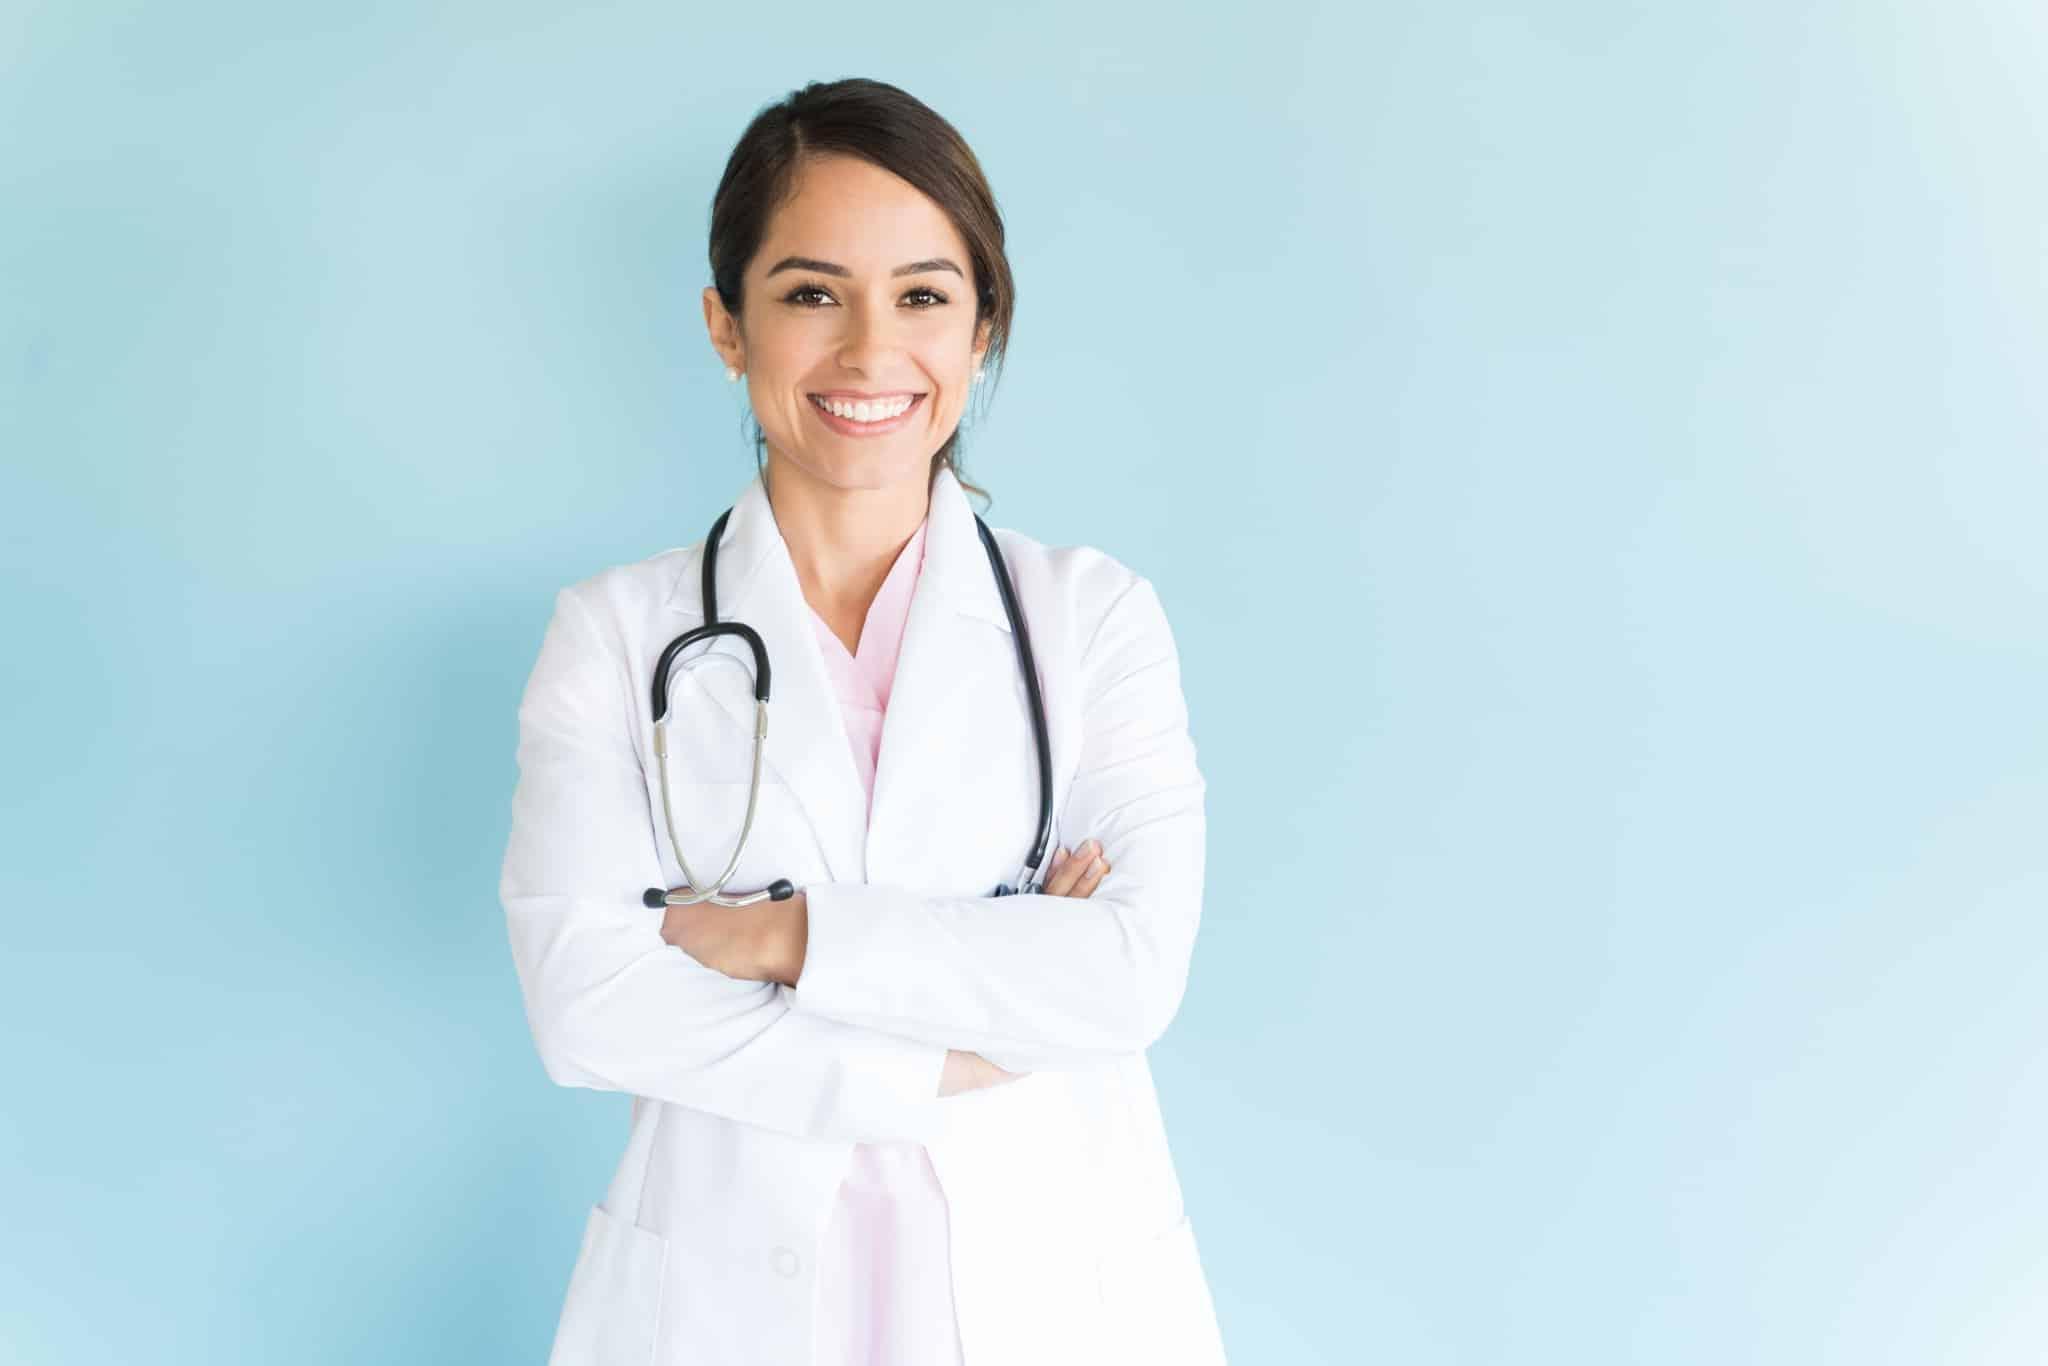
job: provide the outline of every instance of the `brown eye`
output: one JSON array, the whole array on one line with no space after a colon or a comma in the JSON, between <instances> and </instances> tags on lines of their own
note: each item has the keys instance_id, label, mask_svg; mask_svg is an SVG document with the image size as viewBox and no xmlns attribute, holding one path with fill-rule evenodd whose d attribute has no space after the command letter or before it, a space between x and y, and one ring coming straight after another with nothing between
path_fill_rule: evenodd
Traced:
<instances>
[{"instance_id":1,"label":"brown eye","mask_svg":"<svg viewBox=\"0 0 2048 1366\"><path fill-rule=\"evenodd\" d=\"M804 308L815 309L831 297L825 289L815 284L804 284L796 287L784 296L784 301ZM922 296L930 301L913 304L913 311L925 311L948 302L945 295L928 287L920 286L906 292L903 297L907 301Z\"/></svg>"}]
</instances>

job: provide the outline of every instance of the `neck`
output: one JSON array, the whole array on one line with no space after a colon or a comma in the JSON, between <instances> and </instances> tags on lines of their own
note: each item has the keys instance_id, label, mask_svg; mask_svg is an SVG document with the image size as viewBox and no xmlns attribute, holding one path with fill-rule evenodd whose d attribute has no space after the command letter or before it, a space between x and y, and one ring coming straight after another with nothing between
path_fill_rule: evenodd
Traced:
<instances>
[{"instance_id":1,"label":"neck","mask_svg":"<svg viewBox=\"0 0 2048 1366\"><path fill-rule=\"evenodd\" d=\"M764 486L777 527L786 545L807 602L831 625L851 624L855 633L893 564L929 512L930 480L926 477L872 489L843 489L806 476L770 451L764 472Z\"/></svg>"}]
</instances>

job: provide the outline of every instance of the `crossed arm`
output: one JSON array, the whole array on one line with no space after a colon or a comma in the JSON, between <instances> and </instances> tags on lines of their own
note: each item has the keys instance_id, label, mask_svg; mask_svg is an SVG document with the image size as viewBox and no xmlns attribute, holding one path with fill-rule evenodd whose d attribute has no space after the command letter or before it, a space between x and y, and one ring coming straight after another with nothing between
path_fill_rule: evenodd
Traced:
<instances>
[{"instance_id":1,"label":"crossed arm","mask_svg":"<svg viewBox=\"0 0 2048 1366\"><path fill-rule=\"evenodd\" d=\"M787 901L761 903L746 916L737 917L709 904L667 906L661 930L662 939L706 966L733 978L799 986L808 942L808 896L801 891ZM1076 850L1056 850L1043 885L1045 894L1085 899L1093 894L1109 870L1098 841L1090 839ZM1017 1075L972 1052L948 1048L937 1093L943 1097L1014 1079ZM686 885L670 891L691 891Z\"/></svg>"},{"instance_id":2,"label":"crossed arm","mask_svg":"<svg viewBox=\"0 0 2048 1366\"><path fill-rule=\"evenodd\" d=\"M1204 787L1189 737L1174 644L1150 583L1133 578L1108 607L1082 654L1083 752L1064 807L1067 827L1094 833L1114 871L1086 896L936 897L885 885L813 883L778 942L748 949L758 977L736 976L682 951L640 903L640 889L664 881L649 830L645 789L625 710L634 694L613 644L574 588L562 591L520 706L519 777L500 889L530 1027L547 1074L560 1084L641 1095L804 1136L876 1141L927 1136L943 1084L960 1081L966 1053L1011 1073L1079 1065L1149 1047L1178 1011L1199 916L1203 873Z\"/></svg>"}]
</instances>

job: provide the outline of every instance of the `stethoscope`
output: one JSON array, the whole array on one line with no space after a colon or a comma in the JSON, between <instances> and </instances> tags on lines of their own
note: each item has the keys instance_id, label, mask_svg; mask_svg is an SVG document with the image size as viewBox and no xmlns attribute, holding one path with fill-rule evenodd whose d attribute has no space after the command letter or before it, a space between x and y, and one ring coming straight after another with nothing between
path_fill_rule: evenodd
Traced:
<instances>
[{"instance_id":1,"label":"stethoscope","mask_svg":"<svg viewBox=\"0 0 2048 1366\"><path fill-rule=\"evenodd\" d=\"M647 888L642 901L649 908L707 903L734 908L792 898L800 889L787 879L777 879L760 891L738 896L721 894L737 867L755 816L768 722L770 664L764 643L756 631L742 622L719 622L716 611L716 558L719 541L733 510L729 507L712 525L702 557L701 582L703 624L674 637L660 655L652 681L653 745L657 760L665 826L689 893ZM725 634L743 639L753 658L752 678L755 710L751 773L746 810L738 840L722 874L706 888L689 867L675 829L669 790L666 732L671 673L682 650ZM1009 621L1032 717L1040 793L1037 832L1016 886L1000 883L992 894L1002 896L1042 890L1035 877L1045 856L1051 828L1051 763L1047 723L1029 638L1007 567L988 525L976 514L975 521ZM708 651L682 663L685 671L712 659L725 659L744 669L737 656Z\"/></svg>"}]
</instances>

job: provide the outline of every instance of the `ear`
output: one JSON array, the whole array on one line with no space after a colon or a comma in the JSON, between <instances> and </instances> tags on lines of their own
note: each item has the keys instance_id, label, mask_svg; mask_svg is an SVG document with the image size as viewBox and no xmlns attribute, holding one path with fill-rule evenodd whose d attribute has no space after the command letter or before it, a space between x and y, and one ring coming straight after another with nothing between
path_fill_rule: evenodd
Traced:
<instances>
[{"instance_id":1,"label":"ear","mask_svg":"<svg viewBox=\"0 0 2048 1366\"><path fill-rule=\"evenodd\" d=\"M983 364L993 334L993 319L985 319L978 325L976 337L973 347L972 361L974 366L978 367Z\"/></svg>"},{"instance_id":2,"label":"ear","mask_svg":"<svg viewBox=\"0 0 2048 1366\"><path fill-rule=\"evenodd\" d=\"M743 336L737 322L725 308L715 286L706 286L703 292L703 304L707 330L712 344L724 365L744 371L746 367Z\"/></svg>"}]
</instances>

